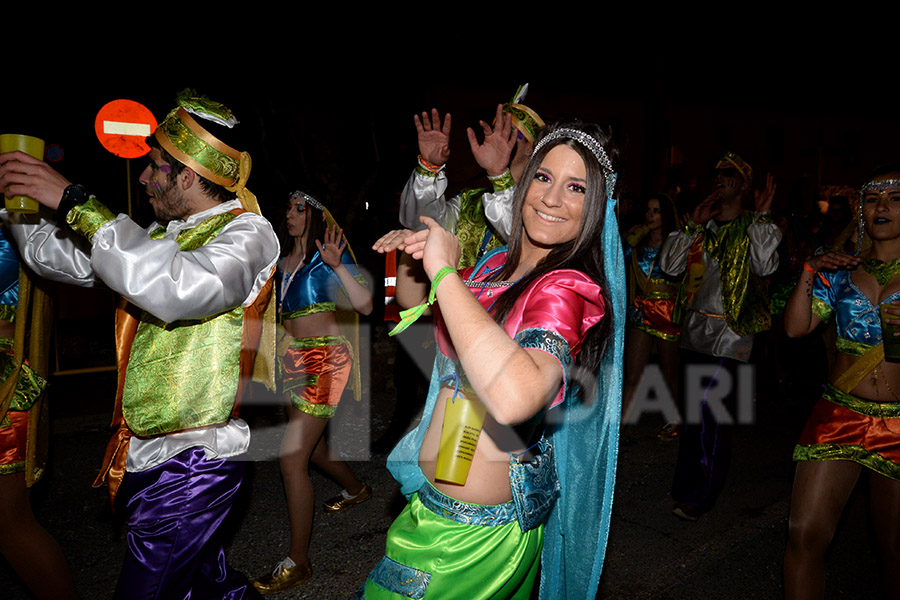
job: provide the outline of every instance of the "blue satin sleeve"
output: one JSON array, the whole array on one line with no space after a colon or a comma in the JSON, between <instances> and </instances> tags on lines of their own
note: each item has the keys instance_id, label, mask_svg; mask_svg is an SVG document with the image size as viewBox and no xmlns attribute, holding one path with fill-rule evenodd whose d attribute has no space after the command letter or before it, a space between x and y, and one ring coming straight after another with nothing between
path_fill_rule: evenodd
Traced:
<instances>
[{"instance_id":1,"label":"blue satin sleeve","mask_svg":"<svg viewBox=\"0 0 900 600\"><path fill-rule=\"evenodd\" d=\"M281 311L285 313L291 313L312 306L324 303L334 303L338 288L342 289L339 278L329 266L323 262L318 250L309 262L295 274L283 296ZM354 278L359 279L359 269L348 252L344 251L341 258L343 263ZM279 269L278 274L279 294L282 294L282 288L287 282L288 274Z\"/></svg>"},{"instance_id":2,"label":"blue satin sleeve","mask_svg":"<svg viewBox=\"0 0 900 600\"><path fill-rule=\"evenodd\" d=\"M19 266L20 263L18 254L11 240L5 227L0 227L0 305L16 307L18 300Z\"/></svg>"}]
</instances>

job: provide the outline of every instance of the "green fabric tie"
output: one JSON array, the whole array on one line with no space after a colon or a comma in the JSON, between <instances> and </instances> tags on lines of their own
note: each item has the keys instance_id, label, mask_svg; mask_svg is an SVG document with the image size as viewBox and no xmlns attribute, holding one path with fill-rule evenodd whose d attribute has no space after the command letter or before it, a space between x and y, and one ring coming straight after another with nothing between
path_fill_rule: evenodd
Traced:
<instances>
[{"instance_id":1,"label":"green fabric tie","mask_svg":"<svg viewBox=\"0 0 900 600\"><path fill-rule=\"evenodd\" d=\"M446 275L458 272L451 267L447 266L440 269L433 279L428 299L425 303L404 310L399 313L401 319L398 325L387 335L392 336L399 334L419 319L424 312L436 301L436 289L440 282Z\"/></svg>"}]
</instances>

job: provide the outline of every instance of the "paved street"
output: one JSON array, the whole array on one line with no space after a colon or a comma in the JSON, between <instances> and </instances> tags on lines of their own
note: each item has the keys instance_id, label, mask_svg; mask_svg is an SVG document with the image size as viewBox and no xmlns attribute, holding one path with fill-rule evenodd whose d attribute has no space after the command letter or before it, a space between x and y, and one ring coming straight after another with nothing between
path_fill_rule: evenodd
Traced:
<instances>
[{"instance_id":1,"label":"paved street","mask_svg":"<svg viewBox=\"0 0 900 600\"><path fill-rule=\"evenodd\" d=\"M727 486L716 509L694 524L681 521L671 514L672 503L668 495L678 442L661 442L654 437L662 419L653 415L623 431L612 527L600 598L668 599L780 598L781 559L785 541L792 472L791 448L803 419L804 405L773 401L757 405L757 425L735 430L733 462ZM88 414L81 416L62 394L85 386L105 398L111 398L112 376L72 377L57 385L52 401L55 412L51 469L32 495L37 516L58 539L69 559L84 598L100 599L112 596L123 551L122 532L108 510L105 491L91 488L108 437L104 429L108 416L96 401L87 402ZM314 577L302 587L273 598L343 599L353 593L382 554L385 532L403 503L384 465L385 455L373 455L369 460L356 460L351 467L375 488L375 498L344 513L327 515L318 508L312 542ZM276 456L280 435L277 412L261 397L245 411L254 429L250 481L230 523L230 560L233 566L251 575L259 575L283 556L288 542L287 514ZM867 517L865 486L858 486L828 558L830 598L878 598L877 569ZM367 405L342 404L341 450L356 458L366 454L370 434L379 435L394 407L391 388L376 391ZM29 597L10 569L0 559L0 588L9 600ZM339 492L334 484L317 474L313 475L318 502Z\"/></svg>"}]
</instances>

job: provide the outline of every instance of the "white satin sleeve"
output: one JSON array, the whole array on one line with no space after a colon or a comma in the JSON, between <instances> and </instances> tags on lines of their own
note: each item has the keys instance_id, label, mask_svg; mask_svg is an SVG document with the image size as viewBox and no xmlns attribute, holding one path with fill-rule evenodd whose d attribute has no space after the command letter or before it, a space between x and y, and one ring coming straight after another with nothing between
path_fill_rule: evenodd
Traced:
<instances>
[{"instance_id":1,"label":"white satin sleeve","mask_svg":"<svg viewBox=\"0 0 900 600\"><path fill-rule=\"evenodd\" d=\"M36 274L48 280L85 287L90 287L98 284L91 263L91 245L87 240L62 229L46 217L46 211L34 214L10 213L4 210L1 215L16 244L22 259Z\"/></svg>"},{"instance_id":2,"label":"white satin sleeve","mask_svg":"<svg viewBox=\"0 0 900 600\"><path fill-rule=\"evenodd\" d=\"M775 223L759 223L755 220L747 228L746 233L750 240L750 264L751 272L759 276L767 276L772 274L777 270L779 263L777 248L783 236Z\"/></svg>"},{"instance_id":3,"label":"white satin sleeve","mask_svg":"<svg viewBox=\"0 0 900 600\"><path fill-rule=\"evenodd\" d=\"M148 233L123 214L101 227L93 236L92 265L96 276L130 302L165 322L206 317L237 306L246 306L251 303L271 275L279 254L279 244L271 225L265 218L255 213L247 212L241 214L225 225L216 237L195 250L181 251L173 233L154 241Z\"/></svg>"},{"instance_id":4,"label":"white satin sleeve","mask_svg":"<svg viewBox=\"0 0 900 600\"><path fill-rule=\"evenodd\" d=\"M100 281L135 305L165 322L206 317L237 306L250 305L270 276L279 255L279 244L271 225L264 217L247 211L233 219L207 244L191 251L182 251L175 239L177 231L168 232L162 239L151 239L147 232L124 214L100 227L94 235L91 246L82 238L43 219L32 225L29 220L10 217L11 230L24 261L40 275L56 281L89 287Z\"/></svg>"},{"instance_id":5,"label":"white satin sleeve","mask_svg":"<svg viewBox=\"0 0 900 600\"><path fill-rule=\"evenodd\" d=\"M455 232L459 217L460 199L457 195L448 201L445 196L448 185L446 175L443 170L434 177L427 177L414 170L402 191L400 201L399 219L403 227L416 231L426 228L419 220L419 216L428 216L436 221L447 230Z\"/></svg>"},{"instance_id":6,"label":"white satin sleeve","mask_svg":"<svg viewBox=\"0 0 900 600\"><path fill-rule=\"evenodd\" d=\"M515 186L501 191L485 193L482 197L482 202L485 215L498 234L505 240L509 240L512 228L512 211Z\"/></svg>"},{"instance_id":7,"label":"white satin sleeve","mask_svg":"<svg viewBox=\"0 0 900 600\"><path fill-rule=\"evenodd\" d=\"M687 265L688 255L691 246L699 233L691 234L676 230L670 233L664 242L660 252L660 267L662 271L671 276L680 276L685 270Z\"/></svg>"}]
</instances>

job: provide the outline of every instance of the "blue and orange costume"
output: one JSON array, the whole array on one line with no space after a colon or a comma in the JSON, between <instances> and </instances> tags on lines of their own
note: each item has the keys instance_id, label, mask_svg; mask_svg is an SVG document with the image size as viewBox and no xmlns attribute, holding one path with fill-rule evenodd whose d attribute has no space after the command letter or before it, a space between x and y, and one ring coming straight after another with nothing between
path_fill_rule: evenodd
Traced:
<instances>
[{"instance_id":1,"label":"blue and orange costume","mask_svg":"<svg viewBox=\"0 0 900 600\"><path fill-rule=\"evenodd\" d=\"M675 302L674 282L660 269L659 258L660 248L633 246L625 244L625 258L629 271L629 300L627 316L628 325L665 341L677 342L680 336L680 326L672 321Z\"/></svg>"},{"instance_id":2,"label":"blue and orange costume","mask_svg":"<svg viewBox=\"0 0 900 600\"><path fill-rule=\"evenodd\" d=\"M0 381L4 382L14 376L18 382L13 386L0 385L0 475L22 472L26 472L26 485L31 485L38 480L43 472L45 460L44 451L46 444L37 442L39 433L46 434L46 430L38 431L43 404L40 399L47 381L22 359L25 348L24 339L17 349L14 338L0 338ZM0 227L0 320L11 322L25 318L27 314L19 314L20 277L30 289L30 281L21 269L18 254L7 236L5 227ZM45 345L46 337L43 333L43 322L31 324L38 326L29 333L34 337L31 349ZM42 292L35 290L37 297L30 299L40 311L45 308L36 304L47 302ZM36 366L46 374L46 348ZM23 296L28 295L28 290L24 290Z\"/></svg>"},{"instance_id":3,"label":"blue and orange costume","mask_svg":"<svg viewBox=\"0 0 900 600\"><path fill-rule=\"evenodd\" d=\"M291 339L287 340L287 348L280 354L283 379L283 392L290 394L291 402L294 407L313 416L328 418L333 416L346 386L352 374L357 395L360 391L358 370L354 368L353 351L351 344L346 337L330 335ZM337 276L316 251L310 261L292 274L285 272L279 267L277 271L278 296L280 300L279 317L281 322L313 314L336 311L335 301L339 289L343 289ZM365 285L365 280L359 275L357 266L349 250L344 250L341 260L356 279Z\"/></svg>"},{"instance_id":4,"label":"blue and orange costume","mask_svg":"<svg viewBox=\"0 0 900 600\"><path fill-rule=\"evenodd\" d=\"M900 480L900 401L877 402L851 395L839 381L829 386L815 405L793 453L794 460L847 460L855 462L889 478ZM814 285L812 303L813 314L824 322L835 312L837 331L836 350L840 352L862 358L883 342L879 306L900 299L900 291L893 293L876 305L853 283L851 271L841 270L833 273L821 272Z\"/></svg>"}]
</instances>

